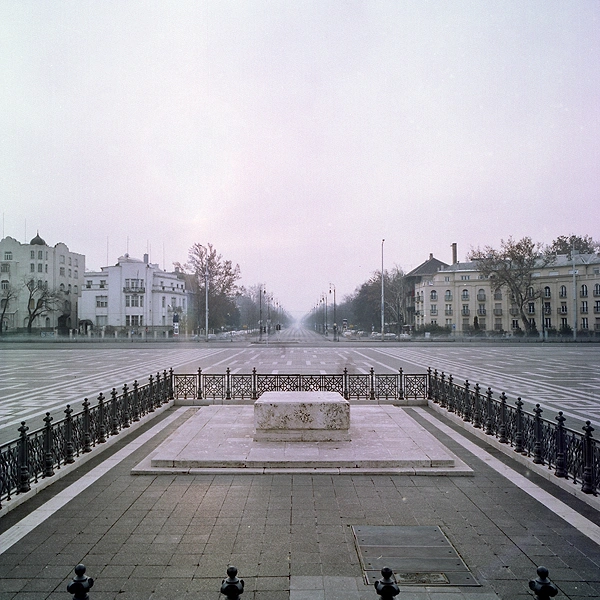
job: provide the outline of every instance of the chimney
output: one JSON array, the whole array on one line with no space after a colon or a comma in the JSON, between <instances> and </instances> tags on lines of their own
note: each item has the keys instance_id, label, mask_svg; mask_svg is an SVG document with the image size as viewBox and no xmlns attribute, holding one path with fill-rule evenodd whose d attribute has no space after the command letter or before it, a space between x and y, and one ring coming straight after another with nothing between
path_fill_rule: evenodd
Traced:
<instances>
[{"instance_id":1,"label":"chimney","mask_svg":"<svg viewBox=\"0 0 600 600\"><path fill-rule=\"evenodd\" d=\"M458 260L457 259L457 243L453 243L451 244L452 252L452 264L457 264Z\"/></svg>"},{"instance_id":2,"label":"chimney","mask_svg":"<svg viewBox=\"0 0 600 600\"><path fill-rule=\"evenodd\" d=\"M143 256L143 262L146 264L150 263L149 262L149 256L146 252Z\"/></svg>"},{"instance_id":3,"label":"chimney","mask_svg":"<svg viewBox=\"0 0 600 600\"><path fill-rule=\"evenodd\" d=\"M430 253L429 256L429 260L432 260L433 258L433 253Z\"/></svg>"}]
</instances>

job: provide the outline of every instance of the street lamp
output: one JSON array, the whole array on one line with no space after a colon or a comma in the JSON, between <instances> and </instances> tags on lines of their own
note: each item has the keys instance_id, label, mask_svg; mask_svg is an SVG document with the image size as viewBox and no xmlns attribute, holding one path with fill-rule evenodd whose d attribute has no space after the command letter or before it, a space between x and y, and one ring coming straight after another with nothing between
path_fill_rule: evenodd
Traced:
<instances>
[{"instance_id":1,"label":"street lamp","mask_svg":"<svg viewBox=\"0 0 600 600\"><path fill-rule=\"evenodd\" d=\"M333 325L333 341L339 341L339 337L337 334L336 308L336 289L334 284L330 283L330 288L329 293L331 294L333 288L333 301L334 299L333 310L334 310L333 317L334 322Z\"/></svg>"},{"instance_id":2,"label":"street lamp","mask_svg":"<svg viewBox=\"0 0 600 600\"><path fill-rule=\"evenodd\" d=\"M382 239L381 250L381 337L382 343L384 340L384 280L384 245L385 239Z\"/></svg>"}]
</instances>

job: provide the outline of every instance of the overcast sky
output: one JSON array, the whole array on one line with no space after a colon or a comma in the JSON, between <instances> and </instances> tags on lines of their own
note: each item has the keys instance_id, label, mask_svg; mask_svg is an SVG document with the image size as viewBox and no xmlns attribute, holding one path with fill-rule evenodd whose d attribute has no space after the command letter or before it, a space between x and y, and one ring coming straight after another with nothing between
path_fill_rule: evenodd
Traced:
<instances>
[{"instance_id":1,"label":"overcast sky","mask_svg":"<svg viewBox=\"0 0 600 600\"><path fill-rule=\"evenodd\" d=\"M240 265L243 285L262 283L296 317L309 311L333 282L339 301L380 269L383 237L385 269L398 265L408 271L430 256L451 263L451 243L457 241L459 260L473 247L498 244L511 235L549 243L558 235L574 233L600 239L600 2L596 0L432 0L344 1L314 0L40 1L0 1L0 196L4 234L28 242L38 231L50 246L64 241L72 251L85 254L87 269L96 270L128 251L138 259L149 250L151 260L170 270L174 261L185 262L191 244L211 242L224 257Z\"/></svg>"}]
</instances>

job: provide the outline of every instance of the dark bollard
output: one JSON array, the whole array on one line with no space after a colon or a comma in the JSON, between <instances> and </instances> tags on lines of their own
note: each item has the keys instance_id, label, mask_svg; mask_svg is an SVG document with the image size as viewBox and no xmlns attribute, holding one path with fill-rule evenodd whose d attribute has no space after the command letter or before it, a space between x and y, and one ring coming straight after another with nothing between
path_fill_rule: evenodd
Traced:
<instances>
[{"instance_id":1,"label":"dark bollard","mask_svg":"<svg viewBox=\"0 0 600 600\"><path fill-rule=\"evenodd\" d=\"M75 576L67 587L67 591L73 595L73 600L89 600L89 596L88 593L95 582L92 578L85 576L86 567L82 564L78 564L75 568Z\"/></svg>"},{"instance_id":2,"label":"dark bollard","mask_svg":"<svg viewBox=\"0 0 600 600\"><path fill-rule=\"evenodd\" d=\"M537 578L529 581L529 588L534 592L536 600L547 600L557 595L558 589L554 583L548 578L548 569L540 565L537 569Z\"/></svg>"},{"instance_id":3,"label":"dark bollard","mask_svg":"<svg viewBox=\"0 0 600 600\"><path fill-rule=\"evenodd\" d=\"M382 598L393 598L400 593L399 588L393 578L393 571L388 567L381 568L382 579L376 581L374 585L377 594Z\"/></svg>"},{"instance_id":4,"label":"dark bollard","mask_svg":"<svg viewBox=\"0 0 600 600\"><path fill-rule=\"evenodd\" d=\"M229 600L238 600L243 592L244 590L244 581L237 577L238 569L234 566L229 566L227 569L228 578L223 580L221 585L220 592L222 594Z\"/></svg>"}]
</instances>

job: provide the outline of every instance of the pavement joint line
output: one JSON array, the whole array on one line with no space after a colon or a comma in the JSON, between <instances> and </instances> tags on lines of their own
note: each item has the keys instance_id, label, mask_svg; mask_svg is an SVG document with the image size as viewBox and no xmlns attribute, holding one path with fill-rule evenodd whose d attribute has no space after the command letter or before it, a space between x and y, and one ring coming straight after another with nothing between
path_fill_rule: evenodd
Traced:
<instances>
[{"instance_id":1,"label":"pavement joint line","mask_svg":"<svg viewBox=\"0 0 600 600\"><path fill-rule=\"evenodd\" d=\"M0 555L8 549L63 507L83 490L87 488L150 440L162 430L183 415L190 407L182 407L128 444L109 458L104 460L96 467L35 510L5 532L0 535Z\"/></svg>"},{"instance_id":2,"label":"pavement joint line","mask_svg":"<svg viewBox=\"0 0 600 600\"><path fill-rule=\"evenodd\" d=\"M441 422L437 418L420 408L413 408L418 414L443 432L512 483L560 517L598 545L600 545L600 527L577 512L525 477L515 471L477 445L467 439L460 433Z\"/></svg>"}]
</instances>

